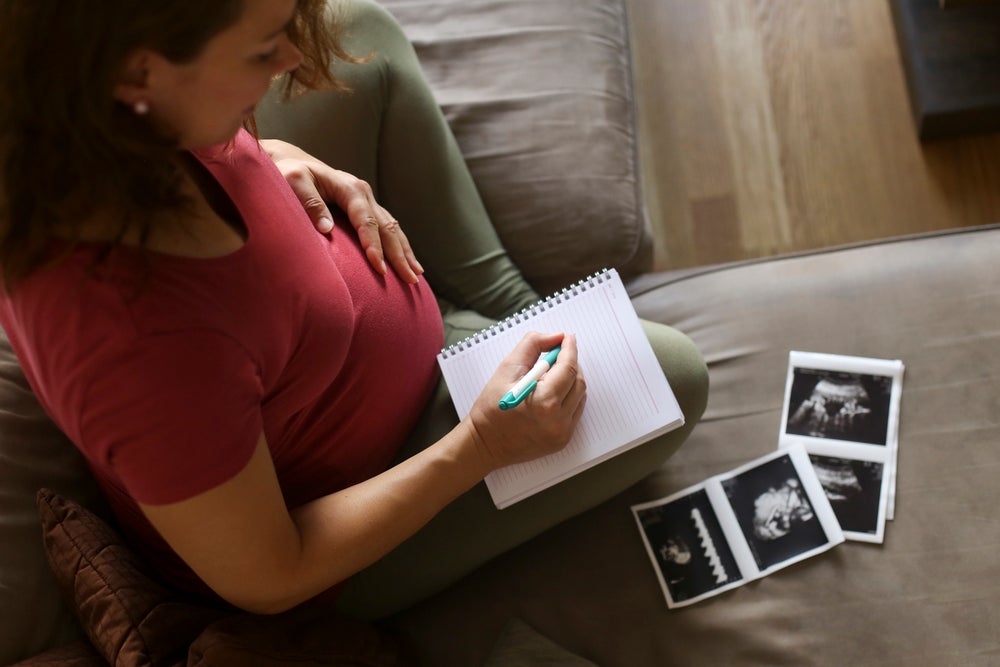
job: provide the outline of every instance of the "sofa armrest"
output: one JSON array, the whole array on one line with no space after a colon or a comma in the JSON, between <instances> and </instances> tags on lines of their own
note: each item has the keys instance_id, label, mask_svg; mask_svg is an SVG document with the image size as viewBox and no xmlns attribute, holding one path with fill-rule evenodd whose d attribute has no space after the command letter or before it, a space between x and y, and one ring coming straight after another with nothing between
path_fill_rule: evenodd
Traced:
<instances>
[{"instance_id":1,"label":"sofa armrest","mask_svg":"<svg viewBox=\"0 0 1000 667\"><path fill-rule=\"evenodd\" d=\"M46 561L35 497L38 487L48 486L91 507L103 507L99 490L80 454L49 418L31 390L4 332L0 332L0 522L0 666L83 636L80 629L63 601Z\"/></svg>"}]
</instances>

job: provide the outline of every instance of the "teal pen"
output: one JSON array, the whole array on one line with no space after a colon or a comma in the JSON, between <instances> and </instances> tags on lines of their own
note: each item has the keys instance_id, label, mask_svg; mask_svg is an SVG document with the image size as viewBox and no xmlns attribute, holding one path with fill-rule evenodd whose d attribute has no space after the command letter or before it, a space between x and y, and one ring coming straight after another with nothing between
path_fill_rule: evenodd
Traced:
<instances>
[{"instance_id":1,"label":"teal pen","mask_svg":"<svg viewBox=\"0 0 1000 667\"><path fill-rule=\"evenodd\" d=\"M503 411L516 407L536 388L539 378L547 372L555 362L561 349L561 344L557 346L542 356L530 371L509 390L499 402L499 406Z\"/></svg>"}]
</instances>

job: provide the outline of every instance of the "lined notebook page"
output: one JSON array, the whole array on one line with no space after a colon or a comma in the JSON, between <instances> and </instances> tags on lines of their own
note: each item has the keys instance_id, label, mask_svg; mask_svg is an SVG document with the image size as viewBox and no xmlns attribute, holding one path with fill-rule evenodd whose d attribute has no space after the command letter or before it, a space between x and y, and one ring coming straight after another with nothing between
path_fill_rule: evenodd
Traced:
<instances>
[{"instance_id":1,"label":"lined notebook page","mask_svg":"<svg viewBox=\"0 0 1000 667\"><path fill-rule=\"evenodd\" d=\"M502 360L528 331L575 333L577 337L580 364L587 381L587 403L574 436L563 450L542 458L496 470L485 479L497 508L505 507L684 423L681 411L644 332L618 273L612 268L544 300L532 308L443 351L437 358L459 416L465 416Z\"/></svg>"}]
</instances>

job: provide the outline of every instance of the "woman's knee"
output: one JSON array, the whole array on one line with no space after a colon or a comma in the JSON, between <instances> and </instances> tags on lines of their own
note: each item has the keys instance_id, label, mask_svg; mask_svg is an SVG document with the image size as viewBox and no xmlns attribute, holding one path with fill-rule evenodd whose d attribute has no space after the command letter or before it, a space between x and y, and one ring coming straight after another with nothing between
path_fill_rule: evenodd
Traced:
<instances>
[{"instance_id":1,"label":"woman's knee","mask_svg":"<svg viewBox=\"0 0 1000 667\"><path fill-rule=\"evenodd\" d=\"M690 338L676 329L660 323L642 320L642 326L664 371L684 415L686 428L692 428L704 413L707 403L709 387L708 369L702 354Z\"/></svg>"}]
</instances>

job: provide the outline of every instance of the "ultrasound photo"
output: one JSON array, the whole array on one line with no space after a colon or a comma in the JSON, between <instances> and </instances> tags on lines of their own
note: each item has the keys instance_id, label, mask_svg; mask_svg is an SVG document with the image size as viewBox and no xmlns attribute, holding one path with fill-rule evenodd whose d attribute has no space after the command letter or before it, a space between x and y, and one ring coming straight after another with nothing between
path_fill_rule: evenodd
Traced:
<instances>
[{"instance_id":1,"label":"ultrasound photo","mask_svg":"<svg viewBox=\"0 0 1000 667\"><path fill-rule=\"evenodd\" d=\"M833 439L885 446L887 442L893 377L887 376L795 367L790 393L786 432L791 435Z\"/></svg>"},{"instance_id":2,"label":"ultrasound photo","mask_svg":"<svg viewBox=\"0 0 1000 667\"><path fill-rule=\"evenodd\" d=\"M674 603L681 603L741 579L740 572L705 491L700 490L666 504L637 510L637 516L663 580Z\"/></svg>"},{"instance_id":3,"label":"ultrasound photo","mask_svg":"<svg viewBox=\"0 0 1000 667\"><path fill-rule=\"evenodd\" d=\"M829 540L821 525L790 457L786 455L773 459L722 482L723 488L736 515L739 525L759 568L763 570L827 544Z\"/></svg>"},{"instance_id":4,"label":"ultrasound photo","mask_svg":"<svg viewBox=\"0 0 1000 667\"><path fill-rule=\"evenodd\" d=\"M659 500L635 505L631 508L669 607L685 606L724 592L821 553L843 542L845 538L819 481L807 452L801 443L792 443L788 448L777 451Z\"/></svg>"},{"instance_id":5,"label":"ultrasound photo","mask_svg":"<svg viewBox=\"0 0 1000 667\"><path fill-rule=\"evenodd\" d=\"M879 462L858 460L810 454L810 461L843 530L874 535L878 533L878 520L884 464Z\"/></svg>"}]
</instances>

